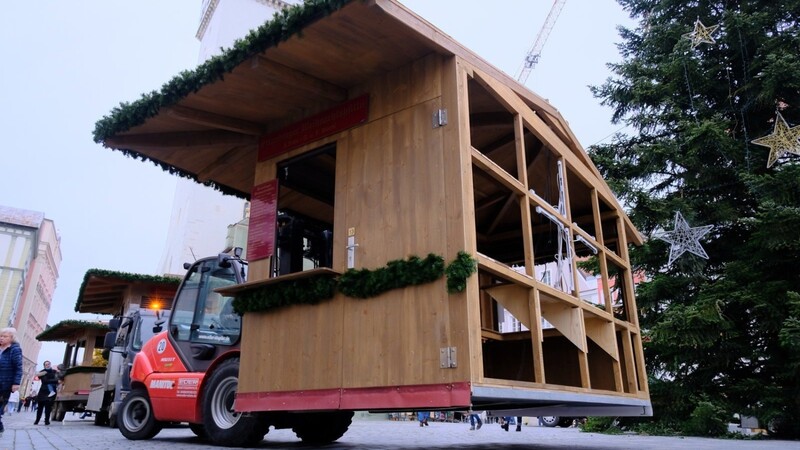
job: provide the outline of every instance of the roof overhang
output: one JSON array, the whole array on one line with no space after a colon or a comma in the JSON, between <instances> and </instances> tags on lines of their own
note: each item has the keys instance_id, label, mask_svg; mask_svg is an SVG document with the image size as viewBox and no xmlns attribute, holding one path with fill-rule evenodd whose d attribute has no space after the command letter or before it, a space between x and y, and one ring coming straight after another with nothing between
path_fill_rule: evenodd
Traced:
<instances>
[{"instance_id":1,"label":"roof overhang","mask_svg":"<svg viewBox=\"0 0 800 450\"><path fill-rule=\"evenodd\" d=\"M43 342L48 342L52 341L59 342L73 343L91 336L96 336L110 331L107 322L96 321L64 320L49 328L36 336L36 339Z\"/></svg>"},{"instance_id":2,"label":"roof overhang","mask_svg":"<svg viewBox=\"0 0 800 450\"><path fill-rule=\"evenodd\" d=\"M466 48L395 0L321 0L290 8L253 32L221 56L210 59L192 72L183 73L165 85L161 92L151 94L130 105L117 109L98 123L95 130L95 140L135 158L152 161L168 171L214 187L225 193L248 199L254 185L259 137L338 104L359 94L358 87L376 76L404 66L429 54L456 55L508 86L528 104L585 163L600 175L559 112L546 101ZM631 242L640 243L641 239L626 216Z\"/></svg>"},{"instance_id":3,"label":"roof overhang","mask_svg":"<svg viewBox=\"0 0 800 450\"><path fill-rule=\"evenodd\" d=\"M86 274L80 289L75 308L75 312L84 313L107 314L119 314L125 305L126 298L132 286L136 286L139 292L148 292L164 301L164 305L170 304L181 280L176 277L155 276L135 274L95 269L90 269Z\"/></svg>"}]
</instances>

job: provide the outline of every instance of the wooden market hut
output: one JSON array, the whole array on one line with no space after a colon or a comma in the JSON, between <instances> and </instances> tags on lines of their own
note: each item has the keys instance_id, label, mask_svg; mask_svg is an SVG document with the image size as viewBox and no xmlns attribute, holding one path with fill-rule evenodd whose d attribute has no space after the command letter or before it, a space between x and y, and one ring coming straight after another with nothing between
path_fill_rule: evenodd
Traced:
<instances>
[{"instance_id":1,"label":"wooden market hut","mask_svg":"<svg viewBox=\"0 0 800 450\"><path fill-rule=\"evenodd\" d=\"M65 342L65 350L63 359L60 363L52 361L53 368L62 363L65 369L58 391L54 406L53 420L61 421L67 411L83 411L90 392L93 377L103 375L106 369L105 365L96 365L93 358L95 349L102 349L104 336L110 330L106 321L64 320L39 333L35 338L42 342Z\"/></svg>"},{"instance_id":2,"label":"wooden market hut","mask_svg":"<svg viewBox=\"0 0 800 450\"><path fill-rule=\"evenodd\" d=\"M158 309L169 310L172 306L173 299L181 280L177 277L148 275L98 269L90 269L86 273L82 282L74 310L79 313L109 314L115 316L121 316L135 308Z\"/></svg>"},{"instance_id":3,"label":"wooden market hut","mask_svg":"<svg viewBox=\"0 0 800 450\"><path fill-rule=\"evenodd\" d=\"M556 108L394 0L317 1L290 9L250 34L227 52L168 82L161 91L119 108L97 123L94 140L127 155L153 162L174 173L252 201L248 245L249 283L232 290L244 315L238 409L255 411L326 409L457 409L471 405L483 409L524 409L528 415L646 415L651 413L628 247L643 240ZM588 258L598 267L599 303L580 298L577 261ZM291 304L301 290L300 301L307 301L332 279L337 290L313 299L313 304ZM516 331L500 328L506 310L521 324Z\"/></svg>"}]
</instances>

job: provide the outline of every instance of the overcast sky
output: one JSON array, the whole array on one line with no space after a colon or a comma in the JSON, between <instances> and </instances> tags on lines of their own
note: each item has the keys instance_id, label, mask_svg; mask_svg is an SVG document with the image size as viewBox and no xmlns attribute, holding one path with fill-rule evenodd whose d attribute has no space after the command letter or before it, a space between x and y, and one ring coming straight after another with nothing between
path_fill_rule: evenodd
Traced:
<instances>
[{"instance_id":1,"label":"overcast sky","mask_svg":"<svg viewBox=\"0 0 800 450\"><path fill-rule=\"evenodd\" d=\"M202 0L72 1L6 0L0 15L0 205L42 212L53 221L60 235L63 259L48 324L67 319L89 320L108 317L74 314L78 291L86 271L93 268L155 275L165 243L176 179L149 163L133 160L92 142L94 124L121 102L131 102L160 87L181 71L196 67L200 43L194 38L199 22ZM559 110L585 148L606 138L620 127L609 124L610 111L593 98L587 86L600 84L609 76L606 63L619 61L617 25L632 23L614 0L571 0L566 3L544 47L540 61L525 84ZM405 5L498 68L514 76L540 30L553 3L549 0L400 0ZM64 344L45 343L37 361L62 360Z\"/></svg>"}]
</instances>

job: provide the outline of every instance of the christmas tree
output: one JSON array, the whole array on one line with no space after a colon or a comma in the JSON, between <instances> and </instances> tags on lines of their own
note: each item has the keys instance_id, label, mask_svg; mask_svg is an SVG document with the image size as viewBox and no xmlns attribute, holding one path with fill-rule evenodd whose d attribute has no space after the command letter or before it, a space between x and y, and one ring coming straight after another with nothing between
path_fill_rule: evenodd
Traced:
<instances>
[{"instance_id":1,"label":"christmas tree","mask_svg":"<svg viewBox=\"0 0 800 450\"><path fill-rule=\"evenodd\" d=\"M637 22L636 29L620 29L622 62L610 65L614 76L591 91L614 111L613 120L628 127L608 144L594 146L588 151L642 233L649 237L645 245L632 251L632 262L648 279L636 288L655 416L660 424L692 434L723 434L734 413L756 416L763 427L785 436L800 437L800 298L800 107L800 0L685 1L677 0L618 0Z\"/></svg>"}]
</instances>

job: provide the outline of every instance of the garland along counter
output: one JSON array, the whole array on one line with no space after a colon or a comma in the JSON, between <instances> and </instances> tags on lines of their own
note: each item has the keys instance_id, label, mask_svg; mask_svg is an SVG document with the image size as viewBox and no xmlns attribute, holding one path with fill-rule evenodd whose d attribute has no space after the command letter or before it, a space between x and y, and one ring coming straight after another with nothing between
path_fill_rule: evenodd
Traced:
<instances>
[{"instance_id":1,"label":"garland along counter","mask_svg":"<svg viewBox=\"0 0 800 450\"><path fill-rule=\"evenodd\" d=\"M651 415L651 411L628 247L642 239L559 113L546 102L394 0L366 1L317 1L292 9L258 29L229 52L173 79L163 90L117 110L96 124L95 139L104 145L251 201L248 247L249 283L228 289L243 317L237 409L243 411L467 409L507 410L501 415ZM592 275L578 266L584 260L597 269Z\"/></svg>"}]
</instances>

